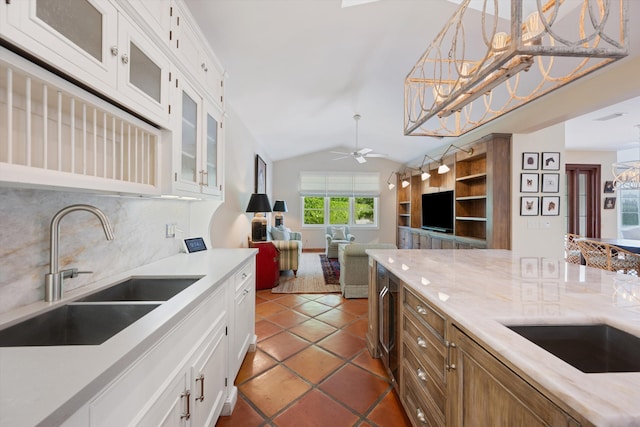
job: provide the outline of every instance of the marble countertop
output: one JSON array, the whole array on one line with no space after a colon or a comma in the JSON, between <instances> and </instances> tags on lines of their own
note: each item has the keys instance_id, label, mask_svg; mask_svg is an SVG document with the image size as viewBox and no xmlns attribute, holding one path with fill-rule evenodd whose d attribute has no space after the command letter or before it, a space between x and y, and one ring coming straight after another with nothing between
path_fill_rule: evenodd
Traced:
<instances>
[{"instance_id":1,"label":"marble countertop","mask_svg":"<svg viewBox=\"0 0 640 427\"><path fill-rule=\"evenodd\" d=\"M67 293L61 301L55 303L37 302L0 315L0 328L82 297L87 294L134 276L178 276L203 277L195 283L133 324L100 345L29 347L0 347L0 426L13 426L58 425L75 412L142 354L159 338L173 327L201 301L234 274L234 269L256 253L257 249L214 249L204 252L176 255L108 278Z\"/></svg>"},{"instance_id":2,"label":"marble countertop","mask_svg":"<svg viewBox=\"0 0 640 427\"><path fill-rule=\"evenodd\" d=\"M388 269L401 280L489 347L494 355L523 373L557 400L563 402L594 424L600 426L640 426L640 373L618 373L586 374L557 358L509 329L505 325L548 324L586 324L605 323L640 337L640 280L634 277L567 263L559 259L526 257L504 250L367 250L369 255Z\"/></svg>"}]
</instances>

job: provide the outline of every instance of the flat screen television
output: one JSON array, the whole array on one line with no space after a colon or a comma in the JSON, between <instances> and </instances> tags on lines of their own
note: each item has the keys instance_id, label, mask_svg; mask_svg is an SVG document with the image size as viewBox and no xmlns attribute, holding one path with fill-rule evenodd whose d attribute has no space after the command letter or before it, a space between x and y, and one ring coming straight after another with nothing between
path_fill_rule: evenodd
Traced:
<instances>
[{"instance_id":1,"label":"flat screen television","mask_svg":"<svg viewBox=\"0 0 640 427\"><path fill-rule=\"evenodd\" d=\"M424 229L448 233L452 233L454 226L454 191L445 191L442 192L422 194L422 228Z\"/></svg>"}]
</instances>

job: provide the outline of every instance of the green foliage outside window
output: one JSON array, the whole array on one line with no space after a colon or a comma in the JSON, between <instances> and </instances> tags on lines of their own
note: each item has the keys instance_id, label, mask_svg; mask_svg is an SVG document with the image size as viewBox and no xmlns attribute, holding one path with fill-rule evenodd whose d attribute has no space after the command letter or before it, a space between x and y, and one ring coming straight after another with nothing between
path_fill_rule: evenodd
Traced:
<instances>
[{"instance_id":1,"label":"green foliage outside window","mask_svg":"<svg viewBox=\"0 0 640 427\"><path fill-rule=\"evenodd\" d=\"M324 224L324 197L304 197L304 224L311 225L320 225Z\"/></svg>"},{"instance_id":2,"label":"green foliage outside window","mask_svg":"<svg viewBox=\"0 0 640 427\"><path fill-rule=\"evenodd\" d=\"M329 224L349 224L349 197L331 197L329 200Z\"/></svg>"},{"instance_id":3,"label":"green foliage outside window","mask_svg":"<svg viewBox=\"0 0 640 427\"><path fill-rule=\"evenodd\" d=\"M374 197L356 197L355 200L354 211L355 209L355 223L360 225L365 224L374 224Z\"/></svg>"}]
</instances>

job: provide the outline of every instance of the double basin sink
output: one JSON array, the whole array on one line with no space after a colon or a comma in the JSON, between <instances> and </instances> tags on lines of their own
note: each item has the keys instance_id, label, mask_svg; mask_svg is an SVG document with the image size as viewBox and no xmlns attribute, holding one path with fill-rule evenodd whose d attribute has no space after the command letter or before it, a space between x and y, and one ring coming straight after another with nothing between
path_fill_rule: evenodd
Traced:
<instances>
[{"instance_id":1,"label":"double basin sink","mask_svg":"<svg viewBox=\"0 0 640 427\"><path fill-rule=\"evenodd\" d=\"M0 331L0 347L82 345L99 345L144 316L197 281L200 278L132 278L62 306L23 321Z\"/></svg>"}]
</instances>

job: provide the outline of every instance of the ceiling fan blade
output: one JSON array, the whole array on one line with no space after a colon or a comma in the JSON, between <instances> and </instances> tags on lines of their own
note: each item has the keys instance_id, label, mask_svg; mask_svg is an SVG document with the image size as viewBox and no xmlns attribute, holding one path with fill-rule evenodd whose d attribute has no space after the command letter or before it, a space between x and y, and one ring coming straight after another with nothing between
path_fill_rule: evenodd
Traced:
<instances>
[{"instance_id":1,"label":"ceiling fan blade","mask_svg":"<svg viewBox=\"0 0 640 427\"><path fill-rule=\"evenodd\" d=\"M342 0L342 8L355 6L367 3L378 1L379 0Z\"/></svg>"},{"instance_id":2,"label":"ceiling fan blade","mask_svg":"<svg viewBox=\"0 0 640 427\"><path fill-rule=\"evenodd\" d=\"M363 148L359 150L356 152L362 155L365 155L373 151L371 148Z\"/></svg>"},{"instance_id":3,"label":"ceiling fan blade","mask_svg":"<svg viewBox=\"0 0 640 427\"><path fill-rule=\"evenodd\" d=\"M347 156L352 155L352 153L342 152L334 151L330 151L330 153L335 154L339 154Z\"/></svg>"},{"instance_id":4,"label":"ceiling fan blade","mask_svg":"<svg viewBox=\"0 0 640 427\"><path fill-rule=\"evenodd\" d=\"M377 158L383 157L387 157L387 155L386 154L378 153L370 153L366 154L366 157L379 157Z\"/></svg>"},{"instance_id":5,"label":"ceiling fan blade","mask_svg":"<svg viewBox=\"0 0 640 427\"><path fill-rule=\"evenodd\" d=\"M345 155L347 156L342 156L337 158L331 159L334 160L339 160L351 157L350 155Z\"/></svg>"}]
</instances>

